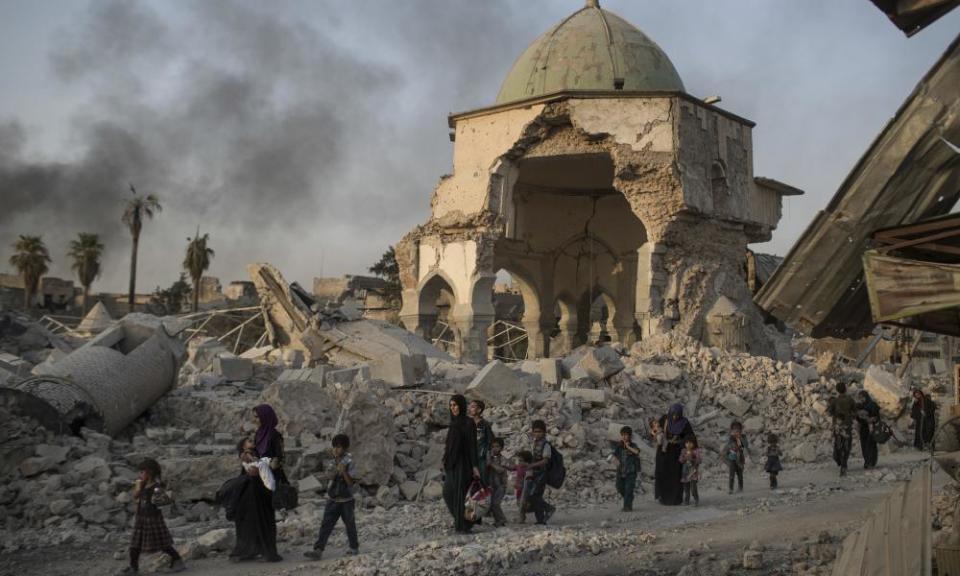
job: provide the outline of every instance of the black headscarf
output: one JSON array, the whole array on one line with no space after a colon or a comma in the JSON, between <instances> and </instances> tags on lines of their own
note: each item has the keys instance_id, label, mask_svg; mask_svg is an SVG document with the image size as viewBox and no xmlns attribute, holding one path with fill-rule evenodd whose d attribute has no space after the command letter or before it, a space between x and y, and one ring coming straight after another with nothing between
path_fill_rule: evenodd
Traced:
<instances>
[{"instance_id":1,"label":"black headscarf","mask_svg":"<svg viewBox=\"0 0 960 576\"><path fill-rule=\"evenodd\" d=\"M456 403L459 408L459 414L455 417L451 411L451 422L447 432L443 462L445 468L452 468L465 463L472 467L476 466L477 461L476 448L476 431L474 421L466 415L467 401L463 395L458 394L451 397L451 401Z\"/></svg>"}]
</instances>

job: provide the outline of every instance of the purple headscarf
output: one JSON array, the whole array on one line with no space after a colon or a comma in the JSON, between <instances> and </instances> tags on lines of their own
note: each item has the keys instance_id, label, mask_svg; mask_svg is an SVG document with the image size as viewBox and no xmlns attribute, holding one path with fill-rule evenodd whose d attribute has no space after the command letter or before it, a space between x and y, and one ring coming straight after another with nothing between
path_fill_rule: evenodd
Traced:
<instances>
[{"instance_id":1,"label":"purple headscarf","mask_svg":"<svg viewBox=\"0 0 960 576\"><path fill-rule=\"evenodd\" d=\"M682 435L688 423L688 421L683 415L684 406L680 403L674 403L669 409L666 418L667 430L669 434L676 436Z\"/></svg>"},{"instance_id":2,"label":"purple headscarf","mask_svg":"<svg viewBox=\"0 0 960 576\"><path fill-rule=\"evenodd\" d=\"M266 404L262 404L257 406L253 409L260 421L260 426L256 432L254 441L256 449L259 455L262 456L268 451L270 444L276 434L276 427L278 423L278 418L270 405Z\"/></svg>"}]
</instances>

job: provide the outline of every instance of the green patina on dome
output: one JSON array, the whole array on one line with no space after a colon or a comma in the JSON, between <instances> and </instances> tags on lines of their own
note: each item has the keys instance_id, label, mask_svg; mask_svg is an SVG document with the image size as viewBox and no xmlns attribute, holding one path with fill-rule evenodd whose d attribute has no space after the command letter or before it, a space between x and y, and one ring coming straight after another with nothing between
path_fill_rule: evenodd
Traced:
<instances>
[{"instance_id":1,"label":"green patina on dome","mask_svg":"<svg viewBox=\"0 0 960 576\"><path fill-rule=\"evenodd\" d=\"M507 76L496 99L497 105L561 91L606 91L620 89L625 92L684 91L684 86L675 68L664 52L642 32L620 17L599 7L598 0L588 0L587 5L535 40L518 59ZM617 87L617 79L622 79L622 87Z\"/></svg>"}]
</instances>

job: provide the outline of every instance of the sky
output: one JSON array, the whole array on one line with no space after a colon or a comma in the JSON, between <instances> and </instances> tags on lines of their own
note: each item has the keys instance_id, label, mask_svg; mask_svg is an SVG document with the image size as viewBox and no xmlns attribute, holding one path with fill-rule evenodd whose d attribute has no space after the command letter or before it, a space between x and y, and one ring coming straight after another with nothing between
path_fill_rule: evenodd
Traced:
<instances>
[{"instance_id":1,"label":"sky","mask_svg":"<svg viewBox=\"0 0 960 576\"><path fill-rule=\"evenodd\" d=\"M208 273L226 282L246 278L246 263L267 260L309 287L312 277L362 273L410 229L428 219L430 196L440 177L451 170L452 144L448 139L447 114L490 105L514 60L533 39L582 6L583 0L277 0L269 3L252 0L98 0L0 0L0 271L7 267L11 244L18 234L42 234L52 254L51 275L70 277L67 244L79 232L99 233L106 245L103 274L93 290L123 292L127 284L130 238L120 219L130 185L159 197L164 210L145 225L140 244L138 292L172 284L179 274L187 240L200 228L217 254ZM785 198L784 217L770 242L752 248L783 255L828 200L865 150L960 29L960 9L908 40L869 0L601 0L602 6L634 23L663 48L694 97L722 96L721 107L754 121L754 172L806 190L806 196Z\"/></svg>"}]
</instances>

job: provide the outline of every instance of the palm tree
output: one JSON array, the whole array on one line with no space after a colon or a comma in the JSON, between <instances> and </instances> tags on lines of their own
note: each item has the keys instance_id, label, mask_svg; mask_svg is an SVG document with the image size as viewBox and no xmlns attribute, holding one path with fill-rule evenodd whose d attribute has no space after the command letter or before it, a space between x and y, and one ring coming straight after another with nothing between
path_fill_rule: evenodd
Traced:
<instances>
[{"instance_id":1,"label":"palm tree","mask_svg":"<svg viewBox=\"0 0 960 576\"><path fill-rule=\"evenodd\" d=\"M131 233L133 242L132 246L129 288L129 313L134 311L137 259L139 239L144 219L152 219L155 214L160 212L162 208L157 197L151 193L145 196L138 195L133 185L129 184L132 197L126 204L122 220L129 228Z\"/></svg>"},{"instance_id":2,"label":"palm tree","mask_svg":"<svg viewBox=\"0 0 960 576\"><path fill-rule=\"evenodd\" d=\"M20 235L13 245L14 253L9 260L10 264L16 268L24 281L25 303L25 308L30 309L42 276L48 271L47 263L51 262L48 250L40 236Z\"/></svg>"},{"instance_id":3,"label":"palm tree","mask_svg":"<svg viewBox=\"0 0 960 576\"><path fill-rule=\"evenodd\" d=\"M83 287L83 295L82 306L83 314L86 314L89 290L92 283L101 274L101 258L105 247L99 240L99 236L96 234L80 232L76 239L71 241L68 255L72 260L72 270L76 272L80 283Z\"/></svg>"},{"instance_id":4,"label":"palm tree","mask_svg":"<svg viewBox=\"0 0 960 576\"><path fill-rule=\"evenodd\" d=\"M183 268L189 273L193 282L193 294L192 311L197 312L199 303L200 282L204 272L209 268L211 261L215 255L214 250L206 246L210 235L206 233L201 236L198 227L197 232L194 238L188 238L188 246L183 264Z\"/></svg>"}]
</instances>

